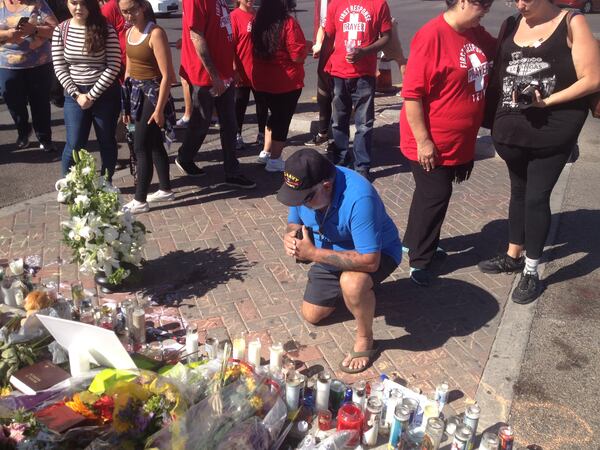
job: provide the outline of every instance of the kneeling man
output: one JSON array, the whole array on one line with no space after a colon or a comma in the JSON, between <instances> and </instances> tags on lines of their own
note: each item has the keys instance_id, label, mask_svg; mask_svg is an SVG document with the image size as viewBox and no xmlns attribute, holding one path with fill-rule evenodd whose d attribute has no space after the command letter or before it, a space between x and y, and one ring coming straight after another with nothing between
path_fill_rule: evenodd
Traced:
<instances>
[{"instance_id":1,"label":"kneeling man","mask_svg":"<svg viewBox=\"0 0 600 450\"><path fill-rule=\"evenodd\" d=\"M331 314L341 298L357 321L357 334L353 349L340 364L340 370L349 373L357 373L367 369L377 354L372 328L375 306L375 295L373 289L393 272L400 263L402 248L397 228L386 212L382 200L369 181L353 170L333 165L329 160L313 149L300 149L286 160L284 174L284 182L277 195L278 200L289 207L288 223L284 241L286 254L300 261L314 263L310 269L301 312L308 322L315 324Z\"/></svg>"}]
</instances>

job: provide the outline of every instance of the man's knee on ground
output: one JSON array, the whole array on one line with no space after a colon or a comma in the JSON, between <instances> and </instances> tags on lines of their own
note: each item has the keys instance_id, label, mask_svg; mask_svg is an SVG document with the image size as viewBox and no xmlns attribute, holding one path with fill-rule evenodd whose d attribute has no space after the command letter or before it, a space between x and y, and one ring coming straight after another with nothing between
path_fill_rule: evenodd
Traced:
<instances>
[{"instance_id":1,"label":"man's knee on ground","mask_svg":"<svg viewBox=\"0 0 600 450\"><path fill-rule=\"evenodd\" d=\"M301 311L303 318L308 322L312 324L317 324L325 318L329 316L336 308L324 307L312 304L306 301L303 301Z\"/></svg>"},{"instance_id":2,"label":"man's knee on ground","mask_svg":"<svg viewBox=\"0 0 600 450\"><path fill-rule=\"evenodd\" d=\"M340 278L340 285L345 298L348 299L357 299L363 296L373 288L373 282L370 274L365 272L343 272Z\"/></svg>"}]
</instances>

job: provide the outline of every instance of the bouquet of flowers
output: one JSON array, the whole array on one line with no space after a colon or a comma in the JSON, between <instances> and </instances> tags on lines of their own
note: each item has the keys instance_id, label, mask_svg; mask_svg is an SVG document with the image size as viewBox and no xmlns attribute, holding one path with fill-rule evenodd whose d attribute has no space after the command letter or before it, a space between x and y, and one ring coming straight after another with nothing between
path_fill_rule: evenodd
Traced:
<instances>
[{"instance_id":1,"label":"bouquet of flowers","mask_svg":"<svg viewBox=\"0 0 600 450\"><path fill-rule=\"evenodd\" d=\"M80 270L85 273L95 274L102 271L106 274L109 284L117 285L130 275L130 271L123 264L138 266L142 263L142 246L145 242L146 229L142 223L134 220L132 214L123 211L118 191L104 178L97 176L95 158L85 150L74 151L75 164L67 175L60 183L60 192L68 205L70 220L62 222L63 240L73 251L74 258L80 265Z\"/></svg>"},{"instance_id":2,"label":"bouquet of flowers","mask_svg":"<svg viewBox=\"0 0 600 450\"><path fill-rule=\"evenodd\" d=\"M24 443L29 439L36 435L43 427L37 420L33 413L21 409L14 412L10 417L0 418L0 448L5 449L16 449L19 445Z\"/></svg>"}]
</instances>

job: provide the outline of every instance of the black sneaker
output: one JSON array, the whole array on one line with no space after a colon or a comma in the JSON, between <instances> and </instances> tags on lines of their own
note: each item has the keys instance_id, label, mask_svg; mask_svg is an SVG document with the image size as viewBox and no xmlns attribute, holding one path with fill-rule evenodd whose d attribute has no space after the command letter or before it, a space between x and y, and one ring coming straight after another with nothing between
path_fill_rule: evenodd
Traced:
<instances>
[{"instance_id":1,"label":"black sneaker","mask_svg":"<svg viewBox=\"0 0 600 450\"><path fill-rule=\"evenodd\" d=\"M205 175L206 173L205 171L197 166L193 162L187 163L180 162L178 158L175 159L175 164L183 175L193 177L197 177Z\"/></svg>"},{"instance_id":2,"label":"black sneaker","mask_svg":"<svg viewBox=\"0 0 600 450\"><path fill-rule=\"evenodd\" d=\"M490 259L479 262L477 266L481 272L493 274L504 273L515 273L523 271L525 264L525 260L524 256L515 259L504 253L505 254L500 254Z\"/></svg>"},{"instance_id":3,"label":"black sneaker","mask_svg":"<svg viewBox=\"0 0 600 450\"><path fill-rule=\"evenodd\" d=\"M27 148L30 146L29 136L25 136L23 137L18 137L17 141L16 142L16 148L19 150Z\"/></svg>"},{"instance_id":4,"label":"black sneaker","mask_svg":"<svg viewBox=\"0 0 600 450\"><path fill-rule=\"evenodd\" d=\"M321 146L327 144L329 141L327 134L323 135L320 133L315 134L312 139L304 143L306 144L303 145L310 147Z\"/></svg>"},{"instance_id":5,"label":"black sneaker","mask_svg":"<svg viewBox=\"0 0 600 450\"><path fill-rule=\"evenodd\" d=\"M426 269L417 269L411 268L410 274L410 278L413 282L419 286L424 287L429 286L431 277L430 272Z\"/></svg>"},{"instance_id":6,"label":"black sneaker","mask_svg":"<svg viewBox=\"0 0 600 450\"><path fill-rule=\"evenodd\" d=\"M234 175L232 176L226 177L225 182L226 185L232 186L244 189L252 189L256 187L256 183L250 180L242 175Z\"/></svg>"},{"instance_id":7,"label":"black sneaker","mask_svg":"<svg viewBox=\"0 0 600 450\"><path fill-rule=\"evenodd\" d=\"M40 150L41 150L48 153L52 152L56 152L56 147L52 141L48 141L44 142L40 142L39 146Z\"/></svg>"},{"instance_id":8,"label":"black sneaker","mask_svg":"<svg viewBox=\"0 0 600 450\"><path fill-rule=\"evenodd\" d=\"M529 304L539 297L543 290L543 286L537 273L522 273L519 281L512 294L512 301L518 304Z\"/></svg>"}]
</instances>

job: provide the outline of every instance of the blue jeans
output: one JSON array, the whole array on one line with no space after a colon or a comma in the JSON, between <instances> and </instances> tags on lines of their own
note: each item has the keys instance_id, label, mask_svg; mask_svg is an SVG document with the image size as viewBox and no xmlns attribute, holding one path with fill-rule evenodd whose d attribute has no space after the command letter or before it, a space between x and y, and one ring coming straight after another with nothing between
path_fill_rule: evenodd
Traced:
<instances>
[{"instance_id":1,"label":"blue jeans","mask_svg":"<svg viewBox=\"0 0 600 450\"><path fill-rule=\"evenodd\" d=\"M112 180L117 160L118 151L116 137L116 129L121 107L119 83L115 83L102 94L89 109L83 110L75 100L69 95L65 95L64 112L64 120L66 128L66 142L62 156L62 173L64 177L74 163L73 150L85 149L88 142L90 130L93 123L100 150L102 164L101 175L108 175L108 180ZM78 86L79 93L87 93L93 86Z\"/></svg>"},{"instance_id":2,"label":"blue jeans","mask_svg":"<svg viewBox=\"0 0 600 450\"><path fill-rule=\"evenodd\" d=\"M0 93L4 97L7 107L16 126L19 138L26 138L30 133L28 103L31 109L32 123L39 142L48 143L52 141L50 107L49 98L51 83L51 75L52 67L50 63L35 67L23 69L12 69L0 68Z\"/></svg>"},{"instance_id":3,"label":"blue jeans","mask_svg":"<svg viewBox=\"0 0 600 450\"><path fill-rule=\"evenodd\" d=\"M350 121L352 111L354 107L354 118L356 129L353 146L354 170L369 171L371 164L371 147L374 118L375 77L364 76L359 78L352 78L348 79L333 77L332 131L337 153L336 163L347 165L350 161L349 149Z\"/></svg>"},{"instance_id":4,"label":"blue jeans","mask_svg":"<svg viewBox=\"0 0 600 450\"><path fill-rule=\"evenodd\" d=\"M235 175L239 172L239 164L236 154L235 146L236 142L237 122L235 114L235 102L234 98L235 88L231 85L221 96L213 97L208 86L195 86L195 95L192 112L182 144L178 151L178 160L184 164L193 163L194 158L201 146L209 130L213 109L216 109L219 118L221 146L223 151L223 165L226 178Z\"/></svg>"}]
</instances>

